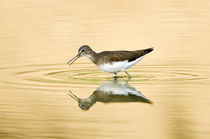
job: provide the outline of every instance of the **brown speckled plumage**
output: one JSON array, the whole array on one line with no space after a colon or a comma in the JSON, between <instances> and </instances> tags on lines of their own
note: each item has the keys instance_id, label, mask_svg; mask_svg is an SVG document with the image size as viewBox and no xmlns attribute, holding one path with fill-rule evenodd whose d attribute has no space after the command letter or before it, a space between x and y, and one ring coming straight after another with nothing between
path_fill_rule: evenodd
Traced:
<instances>
[{"instance_id":1,"label":"brown speckled plumage","mask_svg":"<svg viewBox=\"0 0 210 139\"><path fill-rule=\"evenodd\" d=\"M137 63L138 62L144 57L141 56L143 56L152 51L153 51L153 48L149 48L141 50L129 51L125 51L121 50L117 51L105 51L97 53L90 48L89 46L85 45L84 45L80 47L78 51L78 54L67 63L71 65L71 64L76 60L80 57L85 56L87 57L102 70L105 72L112 73L116 75L117 77L117 73L120 72L124 71L129 77L129 78L131 77L126 70ZM120 62L120 64L119 64L115 62ZM105 64L105 68L104 66Z\"/></svg>"},{"instance_id":2,"label":"brown speckled plumage","mask_svg":"<svg viewBox=\"0 0 210 139\"><path fill-rule=\"evenodd\" d=\"M142 56L152 51L153 49L154 48L150 48L142 50L130 51L104 51L96 54L96 57L101 57L99 58L95 58L96 60L95 64L98 65L106 63L108 63L122 61L128 60L129 62L133 61Z\"/></svg>"}]
</instances>

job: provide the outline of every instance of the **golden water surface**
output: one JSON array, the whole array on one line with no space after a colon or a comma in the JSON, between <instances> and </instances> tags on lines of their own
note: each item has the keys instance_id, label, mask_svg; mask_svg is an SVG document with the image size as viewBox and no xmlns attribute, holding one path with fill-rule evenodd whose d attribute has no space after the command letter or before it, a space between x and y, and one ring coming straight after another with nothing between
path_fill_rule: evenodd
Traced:
<instances>
[{"instance_id":1,"label":"golden water surface","mask_svg":"<svg viewBox=\"0 0 210 139\"><path fill-rule=\"evenodd\" d=\"M47 138L74 139L112 138L121 139L125 138L140 139L210 139L210 133L210 7L210 0L115 0L58 0L0 0L0 139L43 139ZM149 54L135 66L127 71L134 77L129 81L124 73L120 73L121 78L114 82L111 74L102 72L87 58L80 58L71 66L67 65L68 60L77 54L78 47L85 44L89 45L94 50L98 52L105 50L134 50L154 47L154 51ZM95 90L100 86L104 86L107 82L114 86L121 86L127 89L133 89L139 91L153 103L131 102L122 102L131 100L126 98L100 97ZM75 98L85 99L89 97L94 98L90 105L84 106ZM69 91L73 93L68 95Z\"/></svg>"}]
</instances>

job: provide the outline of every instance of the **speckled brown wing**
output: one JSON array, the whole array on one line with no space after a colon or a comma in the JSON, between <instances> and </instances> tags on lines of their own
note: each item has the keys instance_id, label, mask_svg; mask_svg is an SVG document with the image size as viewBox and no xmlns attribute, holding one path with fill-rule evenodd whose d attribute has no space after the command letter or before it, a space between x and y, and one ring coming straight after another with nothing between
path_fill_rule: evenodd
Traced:
<instances>
[{"instance_id":1,"label":"speckled brown wing","mask_svg":"<svg viewBox=\"0 0 210 139\"><path fill-rule=\"evenodd\" d=\"M101 64L113 61L115 62L128 60L129 62L133 61L142 56L152 51L152 48L148 48L150 49L139 50L133 51L104 51L98 54L98 56L102 57L98 60L100 61L97 61L97 64Z\"/></svg>"},{"instance_id":2,"label":"speckled brown wing","mask_svg":"<svg viewBox=\"0 0 210 139\"><path fill-rule=\"evenodd\" d=\"M94 99L95 103L97 101L105 103L114 102L139 102L148 103L152 104L152 100L151 102L149 99L139 96L132 94L128 92L128 95L123 95L108 93L100 90L96 90L91 96L95 95L94 96L95 100Z\"/></svg>"},{"instance_id":3,"label":"speckled brown wing","mask_svg":"<svg viewBox=\"0 0 210 139\"><path fill-rule=\"evenodd\" d=\"M131 51L104 51L100 53L99 52L98 56L101 57L97 63L100 64L114 62L123 61L127 60L131 61L139 57L139 54L135 52Z\"/></svg>"}]
</instances>

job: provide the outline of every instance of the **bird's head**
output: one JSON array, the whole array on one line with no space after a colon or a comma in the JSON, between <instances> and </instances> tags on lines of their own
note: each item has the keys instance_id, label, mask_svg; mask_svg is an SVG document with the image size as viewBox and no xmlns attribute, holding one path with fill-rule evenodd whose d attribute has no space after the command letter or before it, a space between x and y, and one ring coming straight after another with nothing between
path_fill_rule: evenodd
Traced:
<instances>
[{"instance_id":1,"label":"bird's head","mask_svg":"<svg viewBox=\"0 0 210 139\"><path fill-rule=\"evenodd\" d=\"M78 51L78 54L67 63L70 65L79 58L85 56L90 57L92 50L88 45L84 45L80 47Z\"/></svg>"}]
</instances>

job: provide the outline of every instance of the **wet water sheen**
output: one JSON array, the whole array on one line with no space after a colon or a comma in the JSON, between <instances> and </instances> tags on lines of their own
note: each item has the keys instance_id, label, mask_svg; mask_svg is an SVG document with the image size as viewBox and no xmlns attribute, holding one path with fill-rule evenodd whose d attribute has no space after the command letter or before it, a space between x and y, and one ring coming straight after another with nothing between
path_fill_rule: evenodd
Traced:
<instances>
[{"instance_id":1,"label":"wet water sheen","mask_svg":"<svg viewBox=\"0 0 210 139\"><path fill-rule=\"evenodd\" d=\"M4 139L43 138L75 139L79 138L113 138L120 139L124 138L173 139L210 139L210 134L210 78L210 4L209 0L195 1L171 1L167 0L153 1L124 0L112 1L51 1L1 0L0 5L0 76L0 138ZM77 49L84 44L90 45L97 52L105 50L134 50L154 47L154 51L149 54L135 66L127 70L133 77L129 80L125 73L119 73L119 80L114 80L112 74L102 72L87 58L81 58L69 67L66 63L77 54Z\"/></svg>"}]
</instances>

